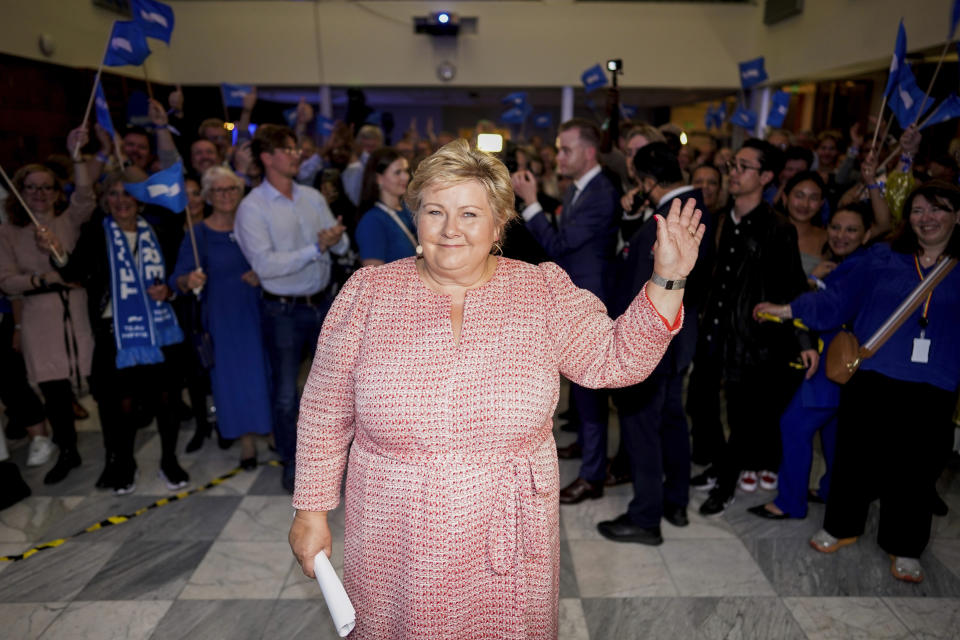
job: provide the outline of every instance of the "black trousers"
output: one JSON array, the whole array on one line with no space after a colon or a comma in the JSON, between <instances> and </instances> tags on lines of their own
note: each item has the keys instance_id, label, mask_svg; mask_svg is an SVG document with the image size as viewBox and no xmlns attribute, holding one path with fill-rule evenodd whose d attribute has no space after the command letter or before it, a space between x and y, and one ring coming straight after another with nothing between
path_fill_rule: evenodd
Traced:
<instances>
[{"instance_id":1,"label":"black trousers","mask_svg":"<svg viewBox=\"0 0 960 640\"><path fill-rule=\"evenodd\" d=\"M879 492L880 508L878 544L887 553L897 556L918 558L929 541L932 517L931 500L945 458L953 446L953 427L951 418L955 402L954 393L927 384L899 381L871 371L859 371L843 389L839 408L836 455L824 523L827 532L840 539L863 534L869 506Z\"/></svg>"},{"instance_id":2,"label":"black trousers","mask_svg":"<svg viewBox=\"0 0 960 640\"><path fill-rule=\"evenodd\" d=\"M12 313L0 314L0 400L3 404L8 418L8 427L25 428L43 422L45 416L43 404L28 382L23 356L12 348L12 340L14 323Z\"/></svg>"},{"instance_id":3,"label":"black trousers","mask_svg":"<svg viewBox=\"0 0 960 640\"><path fill-rule=\"evenodd\" d=\"M180 422L173 399L179 391L179 378L167 362L119 369L115 368L116 346L110 322L105 320L99 324L94 333L95 341L91 380L91 390L98 404L101 421L104 445L108 454L125 461L133 460L137 422L137 406L156 417L158 430L160 435L163 460L175 459Z\"/></svg>"},{"instance_id":4,"label":"black trousers","mask_svg":"<svg viewBox=\"0 0 960 640\"><path fill-rule=\"evenodd\" d=\"M803 373L783 365L744 369L737 380L726 380L724 384L730 437L722 454L715 464L720 491L727 495L733 495L741 470L759 471L764 470L775 471L779 469L781 453L780 430L780 419L802 379Z\"/></svg>"},{"instance_id":5,"label":"black trousers","mask_svg":"<svg viewBox=\"0 0 960 640\"><path fill-rule=\"evenodd\" d=\"M51 426L54 443L62 450L76 448L77 438L73 408L74 395L71 380L64 379L38 383L44 398L44 407L46 416Z\"/></svg>"},{"instance_id":6,"label":"black trousers","mask_svg":"<svg viewBox=\"0 0 960 640\"><path fill-rule=\"evenodd\" d=\"M690 447L688 427L682 401L683 372L654 376L639 384L613 391L613 399L618 411L621 433L621 447L628 453L634 491L634 496L627 508L633 524L648 528L660 525L665 502L677 506L685 506L689 503Z\"/></svg>"},{"instance_id":7,"label":"black trousers","mask_svg":"<svg viewBox=\"0 0 960 640\"><path fill-rule=\"evenodd\" d=\"M721 407L720 398L722 377L719 361L705 357L699 357L695 360L689 381L687 399L687 411L690 417L692 444L691 458L693 462L702 465L709 465L719 460L726 444L721 418Z\"/></svg>"}]
</instances>

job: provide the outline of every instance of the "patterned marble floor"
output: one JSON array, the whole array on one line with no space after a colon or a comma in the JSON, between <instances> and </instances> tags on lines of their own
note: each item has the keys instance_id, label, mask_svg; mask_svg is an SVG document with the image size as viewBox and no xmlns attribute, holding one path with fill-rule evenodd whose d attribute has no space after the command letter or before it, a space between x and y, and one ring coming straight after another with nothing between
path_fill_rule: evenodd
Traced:
<instances>
[{"instance_id":1,"label":"patterned marble floor","mask_svg":"<svg viewBox=\"0 0 960 640\"><path fill-rule=\"evenodd\" d=\"M856 638L960 638L960 480L947 471L940 484L951 513L934 521L934 538L922 559L928 577L922 585L905 585L890 578L887 558L875 544L876 512L862 541L830 557L809 550L805 539L820 526L822 507L814 505L807 520L770 523L746 513L746 508L770 499L770 494L741 494L724 516L707 520L695 512L703 496L693 492L690 527L679 529L664 523L665 543L659 547L611 543L597 535L595 522L622 514L630 497L628 487L613 488L603 499L561 509L560 638L574 640L637 638L839 639ZM318 589L294 564L285 537L293 513L276 467L264 467L236 476L216 488L149 512L127 523L87 534L21 562L0 564L0 637L23 639L144 639L191 638L240 640L266 638L336 638ZM136 494L120 497L91 489L103 462L95 411L90 419L79 424L83 466L61 485L46 488L41 482L45 467L24 473L34 496L0 513L0 555L20 553L34 544L69 535L111 515L129 513L167 494L155 475L160 446L152 426L141 431L137 445L141 473ZM238 450L220 451L211 440L201 452L180 458L196 483L205 482L235 467ZM334 567L342 568L342 510L331 514L336 542ZM575 478L578 463L561 460L561 482ZM21 467L26 454L22 445L11 453ZM557 440L564 445L573 435L557 432Z\"/></svg>"}]
</instances>

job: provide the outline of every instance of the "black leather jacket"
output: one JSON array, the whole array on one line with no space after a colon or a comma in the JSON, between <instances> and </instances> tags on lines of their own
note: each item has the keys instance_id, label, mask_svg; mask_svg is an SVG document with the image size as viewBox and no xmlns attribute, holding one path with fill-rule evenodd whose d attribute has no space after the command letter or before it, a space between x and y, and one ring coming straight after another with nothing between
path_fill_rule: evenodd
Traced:
<instances>
[{"instance_id":1,"label":"black leather jacket","mask_svg":"<svg viewBox=\"0 0 960 640\"><path fill-rule=\"evenodd\" d=\"M759 302L788 303L809 288L801 265L796 231L789 221L766 203L762 202L735 227L728 214L722 224L716 264L704 309L700 346L708 357L719 358L726 379L737 379L743 370L768 366L786 367L796 359L801 350L813 348L815 341L811 334L789 323L757 322L753 317L753 309ZM743 237L734 239L736 228ZM737 252L730 252L730 246L737 246Z\"/></svg>"}]
</instances>

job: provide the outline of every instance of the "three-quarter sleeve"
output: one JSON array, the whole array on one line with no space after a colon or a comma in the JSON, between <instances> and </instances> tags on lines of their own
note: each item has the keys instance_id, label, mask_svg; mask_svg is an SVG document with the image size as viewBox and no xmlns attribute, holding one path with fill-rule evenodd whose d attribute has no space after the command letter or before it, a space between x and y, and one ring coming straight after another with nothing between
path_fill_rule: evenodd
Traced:
<instances>
[{"instance_id":1,"label":"three-quarter sleeve","mask_svg":"<svg viewBox=\"0 0 960 640\"><path fill-rule=\"evenodd\" d=\"M646 378L655 368L666 351L673 336L677 334L682 326L682 315L669 327L650 301L643 288L623 314L615 321L610 319L602 302L589 291L578 288L561 268L552 263L544 263L538 266L550 291L549 330L554 336L561 373L575 383L591 388L620 387L636 384Z\"/></svg>"},{"instance_id":2,"label":"three-quarter sleeve","mask_svg":"<svg viewBox=\"0 0 960 640\"><path fill-rule=\"evenodd\" d=\"M335 300L324 322L309 376L302 394L297 431L296 474L293 504L295 508L313 511L329 511L339 504L341 481L355 427L355 372L371 297L370 268L364 268L353 274Z\"/></svg>"}]
</instances>

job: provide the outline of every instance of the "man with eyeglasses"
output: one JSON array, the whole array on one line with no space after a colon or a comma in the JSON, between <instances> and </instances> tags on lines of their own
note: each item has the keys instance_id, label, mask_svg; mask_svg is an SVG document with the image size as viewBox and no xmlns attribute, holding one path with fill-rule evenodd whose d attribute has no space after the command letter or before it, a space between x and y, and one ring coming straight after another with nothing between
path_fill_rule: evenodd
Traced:
<instances>
[{"instance_id":1,"label":"man with eyeglasses","mask_svg":"<svg viewBox=\"0 0 960 640\"><path fill-rule=\"evenodd\" d=\"M349 249L349 241L339 220L335 220L321 194L313 188L294 183L299 169L301 152L293 130L288 127L268 124L258 128L252 143L253 160L263 172L264 180L243 199L236 214L235 233L239 246L259 278L263 289L265 341L271 365L273 384L273 428L277 448L284 465L283 486L289 493L293 491L298 395L297 380L304 349L311 355L331 301L328 289L331 279L332 253L341 255Z\"/></svg>"},{"instance_id":2,"label":"man with eyeglasses","mask_svg":"<svg viewBox=\"0 0 960 640\"><path fill-rule=\"evenodd\" d=\"M711 492L700 508L701 515L721 514L732 501L741 470L763 470L767 479L762 488L774 490L780 455L779 418L799 380L788 362L801 350L811 348L810 336L782 325L760 324L753 317L754 306L768 297L785 303L806 290L806 281L801 265L795 228L763 199L763 192L783 167L782 152L768 142L750 138L729 163L729 192L735 202L721 225L714 274L704 306L696 358L690 383L688 408L693 426L693 460L712 465L691 480L691 487ZM720 420L719 388L725 388L730 439L725 443ZM746 491L756 490L758 480L754 474L750 485L746 476L739 484Z\"/></svg>"}]
</instances>

